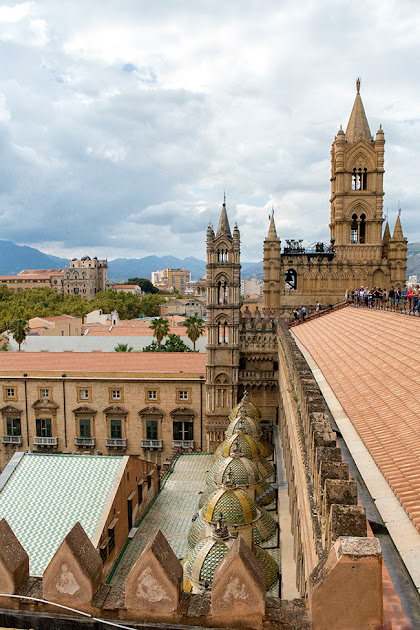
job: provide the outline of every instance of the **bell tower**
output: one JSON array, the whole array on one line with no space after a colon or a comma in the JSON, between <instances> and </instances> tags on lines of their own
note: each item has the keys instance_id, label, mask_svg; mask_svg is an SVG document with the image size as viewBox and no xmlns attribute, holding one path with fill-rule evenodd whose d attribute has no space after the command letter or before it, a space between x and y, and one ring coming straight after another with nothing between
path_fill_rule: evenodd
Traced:
<instances>
[{"instance_id":1,"label":"bell tower","mask_svg":"<svg viewBox=\"0 0 420 630\"><path fill-rule=\"evenodd\" d=\"M385 141L381 125L374 138L372 137L360 94L360 81L358 78L356 84L357 91L355 100L345 133L341 127L333 142L331 153L331 217L330 228L336 254L337 261L360 262L380 264L382 255L384 149Z\"/></svg>"},{"instance_id":2,"label":"bell tower","mask_svg":"<svg viewBox=\"0 0 420 630\"><path fill-rule=\"evenodd\" d=\"M281 291L284 287L284 277L283 279L283 288L280 281L281 275L281 243L280 239L277 235L274 217L274 209L270 218L268 234L264 242L264 254L263 258L264 272L264 310L270 312L278 310L280 306L280 301Z\"/></svg>"},{"instance_id":3,"label":"bell tower","mask_svg":"<svg viewBox=\"0 0 420 630\"><path fill-rule=\"evenodd\" d=\"M211 225L207 231L207 328L208 332L206 382L207 449L212 452L224 438L224 431L228 424L228 416L230 411L237 402L239 358L240 291L240 234L236 224L232 234L230 228L224 199L216 236Z\"/></svg>"}]
</instances>

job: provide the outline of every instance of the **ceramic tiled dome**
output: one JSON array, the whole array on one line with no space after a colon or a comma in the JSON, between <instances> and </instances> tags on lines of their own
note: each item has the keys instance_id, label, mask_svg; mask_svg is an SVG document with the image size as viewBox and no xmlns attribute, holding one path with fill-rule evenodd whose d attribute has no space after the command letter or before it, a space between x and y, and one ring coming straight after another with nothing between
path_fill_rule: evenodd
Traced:
<instances>
[{"instance_id":1,"label":"ceramic tiled dome","mask_svg":"<svg viewBox=\"0 0 420 630\"><path fill-rule=\"evenodd\" d=\"M242 400L234 407L229 415L229 419L235 419L242 410L246 415L247 415L253 418L259 422L260 417L260 413L256 406L248 400L247 394L244 394Z\"/></svg>"},{"instance_id":2,"label":"ceramic tiled dome","mask_svg":"<svg viewBox=\"0 0 420 630\"><path fill-rule=\"evenodd\" d=\"M207 581L211 586L215 570L226 555L234 540L230 538L226 540L216 540L211 536L204 539L197 544L192 551L187 562L185 564L185 576L193 583L199 584Z\"/></svg>"},{"instance_id":3,"label":"ceramic tiled dome","mask_svg":"<svg viewBox=\"0 0 420 630\"><path fill-rule=\"evenodd\" d=\"M261 472L253 461L244 457L235 457L224 458L215 462L209 471L207 479L208 483L213 483L220 486L231 476L234 484L238 486L245 486L247 487L255 485L263 480L263 476Z\"/></svg>"},{"instance_id":4,"label":"ceramic tiled dome","mask_svg":"<svg viewBox=\"0 0 420 630\"><path fill-rule=\"evenodd\" d=\"M245 433L236 433L224 440L216 450L215 455L215 459L218 457L229 457L236 446L237 446L241 449L244 456L249 459L255 459L260 456L261 452L259 445L259 440Z\"/></svg>"},{"instance_id":5,"label":"ceramic tiled dome","mask_svg":"<svg viewBox=\"0 0 420 630\"><path fill-rule=\"evenodd\" d=\"M252 532L252 539L255 544L259 544L267 541L274 536L277 530L277 523L270 514L262 508L259 508L260 514L260 518L257 523Z\"/></svg>"},{"instance_id":6,"label":"ceramic tiled dome","mask_svg":"<svg viewBox=\"0 0 420 630\"><path fill-rule=\"evenodd\" d=\"M266 590L268 590L277 582L279 569L277 562L274 559L266 550L262 548L255 544L254 549L254 553L255 557L259 560L262 566L266 581Z\"/></svg>"},{"instance_id":7,"label":"ceramic tiled dome","mask_svg":"<svg viewBox=\"0 0 420 630\"><path fill-rule=\"evenodd\" d=\"M255 486L256 500L257 505L267 506L275 500L275 491L273 487L267 482L264 480Z\"/></svg>"},{"instance_id":8,"label":"ceramic tiled dome","mask_svg":"<svg viewBox=\"0 0 420 630\"><path fill-rule=\"evenodd\" d=\"M250 417L241 415L231 421L225 433L227 438L231 436L237 432L238 427L243 427L244 432L254 437L258 438L261 433L261 429L259 425L256 420Z\"/></svg>"},{"instance_id":9,"label":"ceramic tiled dome","mask_svg":"<svg viewBox=\"0 0 420 630\"><path fill-rule=\"evenodd\" d=\"M194 548L201 538L203 534L202 534L205 527L204 521L198 516L191 525L188 535L188 543L191 548Z\"/></svg>"},{"instance_id":10,"label":"ceramic tiled dome","mask_svg":"<svg viewBox=\"0 0 420 630\"><path fill-rule=\"evenodd\" d=\"M226 526L235 525L244 525L252 522L258 518L258 512L255 503L245 490L238 488L229 488L223 487L215 490L204 503L201 509L201 515L203 519L209 522L215 522L222 513Z\"/></svg>"}]
</instances>

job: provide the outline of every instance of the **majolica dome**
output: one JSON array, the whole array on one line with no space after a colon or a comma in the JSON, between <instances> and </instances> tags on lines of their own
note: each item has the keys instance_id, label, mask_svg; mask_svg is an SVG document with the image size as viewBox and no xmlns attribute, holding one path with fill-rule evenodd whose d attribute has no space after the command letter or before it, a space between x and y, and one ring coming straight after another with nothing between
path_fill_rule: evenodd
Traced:
<instances>
[{"instance_id":1,"label":"majolica dome","mask_svg":"<svg viewBox=\"0 0 420 630\"><path fill-rule=\"evenodd\" d=\"M235 448L239 447L242 450L243 456L249 459L255 459L260 456L261 452L258 439L251 436L243 432L237 432L223 441L216 450L214 455L217 457L228 457L232 455Z\"/></svg>"},{"instance_id":2,"label":"majolica dome","mask_svg":"<svg viewBox=\"0 0 420 630\"><path fill-rule=\"evenodd\" d=\"M246 391L241 401L234 407L229 415L229 419L235 419L239 414L241 410L247 415L253 418L258 422L260 418L260 412L254 404L249 401Z\"/></svg>"},{"instance_id":3,"label":"majolica dome","mask_svg":"<svg viewBox=\"0 0 420 630\"><path fill-rule=\"evenodd\" d=\"M212 535L199 542L188 555L184 567L184 574L186 579L184 582L184 590L190 591L191 584L197 588L206 582L211 586L215 570L226 555L234 540L230 535L224 523L224 519L219 517Z\"/></svg>"},{"instance_id":4,"label":"majolica dome","mask_svg":"<svg viewBox=\"0 0 420 630\"><path fill-rule=\"evenodd\" d=\"M266 581L266 590L268 590L275 584L278 579L279 566L272 556L264 549L255 544L254 553L255 557L259 560L262 566Z\"/></svg>"},{"instance_id":5,"label":"majolica dome","mask_svg":"<svg viewBox=\"0 0 420 630\"><path fill-rule=\"evenodd\" d=\"M204 528L205 528L205 523L201 517L197 517L191 525L188 535L188 544L190 548L194 548L202 537Z\"/></svg>"},{"instance_id":6,"label":"majolica dome","mask_svg":"<svg viewBox=\"0 0 420 630\"><path fill-rule=\"evenodd\" d=\"M232 525L238 526L252 523L260 516L255 503L246 491L240 488L230 488L226 487L217 488L204 503L200 513L203 519L209 522L215 522L222 513L223 519L227 526Z\"/></svg>"},{"instance_id":7,"label":"majolica dome","mask_svg":"<svg viewBox=\"0 0 420 630\"><path fill-rule=\"evenodd\" d=\"M238 432L238 428L240 428L246 433L253 437L257 438L261 435L261 430L259 425L255 419L242 415L241 415L231 421L225 433L226 437L229 437Z\"/></svg>"},{"instance_id":8,"label":"majolica dome","mask_svg":"<svg viewBox=\"0 0 420 630\"><path fill-rule=\"evenodd\" d=\"M253 461L242 456L231 456L215 462L210 469L207 478L207 484L213 483L220 486L224 484L228 478L232 478L234 484L238 486L245 486L247 487L255 485L263 480L263 476L261 472Z\"/></svg>"},{"instance_id":9,"label":"majolica dome","mask_svg":"<svg viewBox=\"0 0 420 630\"><path fill-rule=\"evenodd\" d=\"M276 496L274 489L267 481L263 480L255 486L255 498L257 505L267 506L274 501Z\"/></svg>"}]
</instances>

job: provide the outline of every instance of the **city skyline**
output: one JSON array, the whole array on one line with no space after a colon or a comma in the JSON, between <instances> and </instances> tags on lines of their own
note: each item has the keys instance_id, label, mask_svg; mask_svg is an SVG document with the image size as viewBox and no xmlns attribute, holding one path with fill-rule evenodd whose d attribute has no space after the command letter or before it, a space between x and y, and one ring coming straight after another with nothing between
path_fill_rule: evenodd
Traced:
<instances>
[{"instance_id":1,"label":"city skyline","mask_svg":"<svg viewBox=\"0 0 420 630\"><path fill-rule=\"evenodd\" d=\"M367 2L363 7L363 19L355 18L355 6L349 2L291 3L243 3L240 11L225 3L160 2L158 6L135 2L82 5L79 1L60 7L48 0L41 2L9 2L0 6L0 45L5 63L0 71L0 147L2 170L0 205L3 238L67 258L93 253L98 256L137 258L153 254L205 258L203 234L209 222L217 223L225 189L229 220L240 224L243 260L262 260L262 241L268 230L268 213L274 208L280 239L303 238L306 244L329 239L330 148L341 123L345 129L356 93L355 79L361 75L361 94L373 136L381 123L385 133L384 213L389 214L391 232L400 206L404 233L410 241L420 241L420 229L416 216L416 159L420 150L418 107L420 92L413 78L420 45L417 36L420 13L414 2Z\"/></svg>"}]
</instances>

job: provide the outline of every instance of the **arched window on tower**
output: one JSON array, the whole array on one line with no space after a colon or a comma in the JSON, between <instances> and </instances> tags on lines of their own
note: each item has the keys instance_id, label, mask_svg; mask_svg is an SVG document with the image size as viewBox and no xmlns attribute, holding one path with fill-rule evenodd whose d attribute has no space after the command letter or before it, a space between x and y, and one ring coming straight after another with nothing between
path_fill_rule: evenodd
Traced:
<instances>
[{"instance_id":1,"label":"arched window on tower","mask_svg":"<svg viewBox=\"0 0 420 630\"><path fill-rule=\"evenodd\" d=\"M361 190L367 190L367 168L362 169L360 166L358 169L354 168L352 175L352 190L356 191Z\"/></svg>"},{"instance_id":2,"label":"arched window on tower","mask_svg":"<svg viewBox=\"0 0 420 630\"><path fill-rule=\"evenodd\" d=\"M359 235L359 243L363 244L365 243L366 231L366 216L365 214L361 214L360 218Z\"/></svg>"},{"instance_id":3,"label":"arched window on tower","mask_svg":"<svg viewBox=\"0 0 420 630\"><path fill-rule=\"evenodd\" d=\"M229 343L229 328L227 323L225 321L223 328L224 339L224 343L227 344Z\"/></svg>"},{"instance_id":4,"label":"arched window on tower","mask_svg":"<svg viewBox=\"0 0 420 630\"><path fill-rule=\"evenodd\" d=\"M358 229L359 227L357 219L358 218L356 214L352 214L351 233L351 239L350 237L351 244L357 244L358 242L358 234L359 230Z\"/></svg>"},{"instance_id":5,"label":"arched window on tower","mask_svg":"<svg viewBox=\"0 0 420 630\"><path fill-rule=\"evenodd\" d=\"M223 287L223 303L226 304L228 303L228 285L227 281L225 281Z\"/></svg>"},{"instance_id":6,"label":"arched window on tower","mask_svg":"<svg viewBox=\"0 0 420 630\"><path fill-rule=\"evenodd\" d=\"M223 290L221 281L219 281L217 285L217 302L218 304L222 304L223 302Z\"/></svg>"}]
</instances>

